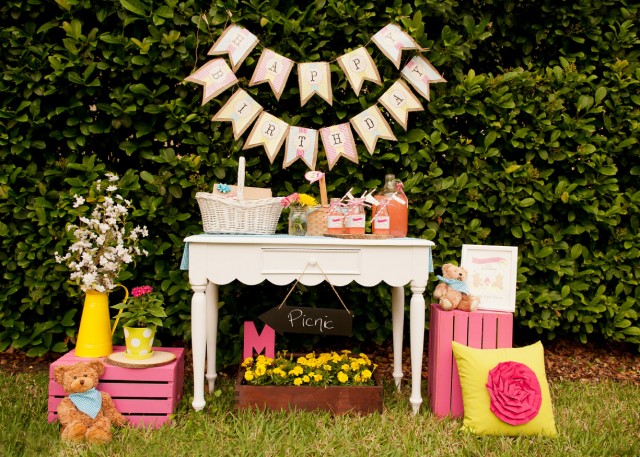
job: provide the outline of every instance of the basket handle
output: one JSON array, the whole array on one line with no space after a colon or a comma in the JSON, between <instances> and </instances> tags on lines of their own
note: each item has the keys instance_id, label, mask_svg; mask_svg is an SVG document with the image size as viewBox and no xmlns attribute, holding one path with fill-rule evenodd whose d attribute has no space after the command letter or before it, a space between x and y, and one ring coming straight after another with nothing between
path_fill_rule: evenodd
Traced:
<instances>
[{"instance_id":1,"label":"basket handle","mask_svg":"<svg viewBox=\"0 0 640 457\"><path fill-rule=\"evenodd\" d=\"M243 189L244 191L245 177L245 160L244 156L239 157L238 180L237 191L236 195L238 200L240 201L244 200Z\"/></svg>"}]
</instances>

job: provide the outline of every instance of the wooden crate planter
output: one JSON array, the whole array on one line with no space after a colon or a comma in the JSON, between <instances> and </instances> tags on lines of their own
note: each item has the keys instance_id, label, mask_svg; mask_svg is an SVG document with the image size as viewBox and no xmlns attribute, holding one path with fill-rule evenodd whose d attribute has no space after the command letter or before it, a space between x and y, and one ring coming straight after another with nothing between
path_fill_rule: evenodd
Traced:
<instances>
[{"instance_id":1,"label":"wooden crate planter","mask_svg":"<svg viewBox=\"0 0 640 457\"><path fill-rule=\"evenodd\" d=\"M184 376L184 348L153 348L155 349L176 354L176 359L169 364L158 367L135 369L118 367L105 363L105 372L100 378L98 390L109 393L113 400L118 411L128 418L130 423L135 426L158 427L169 421L182 395ZM50 365L49 395L48 404L48 421L52 422L57 419L57 406L66 395L63 389L54 379L54 368L59 365L68 365L80 362L85 362L92 359L75 357L75 352L71 351ZM125 347L114 347L114 351L124 351Z\"/></svg>"},{"instance_id":2,"label":"wooden crate planter","mask_svg":"<svg viewBox=\"0 0 640 457\"><path fill-rule=\"evenodd\" d=\"M303 410L307 411L318 410L329 411L335 414L356 413L368 414L376 412L382 413L383 407L383 389L380 377L377 373L373 374L376 381L376 386L331 386L325 387L303 386L255 386L243 384L245 369L240 367L235 383L234 392L235 396L234 405L235 409L284 410Z\"/></svg>"},{"instance_id":3,"label":"wooden crate planter","mask_svg":"<svg viewBox=\"0 0 640 457\"><path fill-rule=\"evenodd\" d=\"M457 417L463 416L464 412L461 389L457 366L452 349L452 340L471 347L483 349L512 348L513 314L504 312L476 311L471 313L457 310L449 311L444 311L436 304L431 304L428 357L428 395L432 412L439 417L450 416Z\"/></svg>"}]
</instances>

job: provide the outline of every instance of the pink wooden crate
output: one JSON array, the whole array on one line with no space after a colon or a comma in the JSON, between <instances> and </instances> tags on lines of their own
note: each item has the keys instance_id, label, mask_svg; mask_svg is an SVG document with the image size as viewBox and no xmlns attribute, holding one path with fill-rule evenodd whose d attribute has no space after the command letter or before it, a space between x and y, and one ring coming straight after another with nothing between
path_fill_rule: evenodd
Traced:
<instances>
[{"instance_id":1,"label":"pink wooden crate","mask_svg":"<svg viewBox=\"0 0 640 457\"><path fill-rule=\"evenodd\" d=\"M452 349L452 340L471 347L483 349L508 348L512 347L513 320L512 313L485 311L466 312L457 310L449 311L444 311L436 304L431 304L430 313L429 345L428 352L428 395L432 412L439 417L450 415L454 417L462 416L464 412L460 383L457 366Z\"/></svg>"},{"instance_id":2,"label":"pink wooden crate","mask_svg":"<svg viewBox=\"0 0 640 457\"><path fill-rule=\"evenodd\" d=\"M181 398L184 379L184 348L153 348L155 349L176 354L176 359L170 363L162 366L141 369L123 368L104 363L105 371L100 378L98 390L109 393L113 400L118 411L128 418L132 425L150 426L159 427L169 420ZM54 379L54 368L59 365L67 365L87 361L92 359L76 357L74 349L50 365L49 397L48 404L48 421L52 422L57 419L57 406L66 395L63 389ZM113 352L124 351L126 348L115 346Z\"/></svg>"}]
</instances>

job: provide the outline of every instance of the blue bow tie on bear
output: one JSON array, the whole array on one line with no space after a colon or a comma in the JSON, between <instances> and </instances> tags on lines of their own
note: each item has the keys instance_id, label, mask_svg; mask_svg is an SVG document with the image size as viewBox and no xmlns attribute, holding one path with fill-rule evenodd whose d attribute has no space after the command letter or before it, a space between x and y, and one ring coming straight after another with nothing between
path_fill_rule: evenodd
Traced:
<instances>
[{"instance_id":1,"label":"blue bow tie on bear","mask_svg":"<svg viewBox=\"0 0 640 457\"><path fill-rule=\"evenodd\" d=\"M95 420L101 408L102 400L101 392L96 390L95 388L92 388L83 393L73 393L69 395L70 399L78 409L80 411L88 415Z\"/></svg>"},{"instance_id":2,"label":"blue bow tie on bear","mask_svg":"<svg viewBox=\"0 0 640 457\"><path fill-rule=\"evenodd\" d=\"M467 286L465 282L455 279L451 279L445 278L439 275L436 277L441 281L445 283L455 290L470 295L470 293Z\"/></svg>"}]
</instances>

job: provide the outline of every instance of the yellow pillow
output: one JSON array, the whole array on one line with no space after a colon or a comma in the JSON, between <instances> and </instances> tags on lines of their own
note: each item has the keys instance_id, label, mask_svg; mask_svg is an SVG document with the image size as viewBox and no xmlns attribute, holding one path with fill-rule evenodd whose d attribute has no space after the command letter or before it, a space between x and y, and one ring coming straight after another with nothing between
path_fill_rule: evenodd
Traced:
<instances>
[{"instance_id":1,"label":"yellow pillow","mask_svg":"<svg viewBox=\"0 0 640 457\"><path fill-rule=\"evenodd\" d=\"M477 434L496 435L538 435L557 436L548 384L545 371L543 345L539 342L522 348L480 349L471 348L456 342L452 342L453 350L457 363L462 391L464 410L463 428Z\"/></svg>"}]
</instances>

